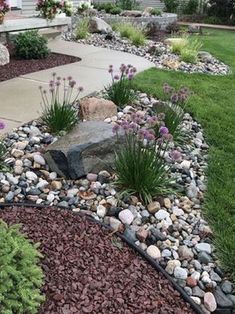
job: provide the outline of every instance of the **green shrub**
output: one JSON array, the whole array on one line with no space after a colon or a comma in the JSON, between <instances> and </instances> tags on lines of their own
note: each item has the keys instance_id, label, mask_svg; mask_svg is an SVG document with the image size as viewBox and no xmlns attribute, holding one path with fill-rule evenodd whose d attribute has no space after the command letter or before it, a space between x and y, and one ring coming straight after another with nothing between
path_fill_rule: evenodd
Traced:
<instances>
[{"instance_id":1,"label":"green shrub","mask_svg":"<svg viewBox=\"0 0 235 314\"><path fill-rule=\"evenodd\" d=\"M187 15L191 15L196 13L199 7L199 3L198 0L190 0L184 4L182 9L182 13Z\"/></svg>"},{"instance_id":2,"label":"green shrub","mask_svg":"<svg viewBox=\"0 0 235 314\"><path fill-rule=\"evenodd\" d=\"M156 8L152 8L150 12L151 15L157 16L161 16L162 12L160 9Z\"/></svg>"},{"instance_id":3,"label":"green shrub","mask_svg":"<svg viewBox=\"0 0 235 314\"><path fill-rule=\"evenodd\" d=\"M122 9L118 7L114 7L114 8L110 10L110 14L114 15L118 15L119 14L122 12Z\"/></svg>"},{"instance_id":4,"label":"green shrub","mask_svg":"<svg viewBox=\"0 0 235 314\"><path fill-rule=\"evenodd\" d=\"M21 33L17 35L14 41L15 47L15 52L17 57L24 59L39 59L46 58L50 52L50 51L47 46L47 39L42 36L38 34L38 31L28 31Z\"/></svg>"},{"instance_id":5,"label":"green shrub","mask_svg":"<svg viewBox=\"0 0 235 314\"><path fill-rule=\"evenodd\" d=\"M78 113L74 106L78 101L78 97L83 88L78 86L78 92L75 89L76 82L69 76L66 81L65 77L62 84L60 76L56 78L55 72L52 79L49 84L49 96L46 90L44 90L40 87L43 105L43 110L41 119L43 123L47 126L50 131L55 134L60 134L60 132L67 132L71 130L76 124L78 120Z\"/></svg>"},{"instance_id":6,"label":"green shrub","mask_svg":"<svg viewBox=\"0 0 235 314\"><path fill-rule=\"evenodd\" d=\"M176 13L179 6L179 0L161 0L161 2L163 2L165 6L164 10L169 13Z\"/></svg>"},{"instance_id":7,"label":"green shrub","mask_svg":"<svg viewBox=\"0 0 235 314\"><path fill-rule=\"evenodd\" d=\"M8 227L6 223L0 220L0 239L1 237L0 246L0 283L0 312L6 314L23 314L27 313L34 314L38 313L38 309L44 298L40 293L40 289L43 283L43 274L41 269L38 265L41 255L37 250L38 245L31 244L19 231L19 226L16 225Z\"/></svg>"},{"instance_id":8,"label":"green shrub","mask_svg":"<svg viewBox=\"0 0 235 314\"><path fill-rule=\"evenodd\" d=\"M132 89L132 79L136 71L132 66L129 67L123 64L122 64L120 68L120 75L114 75L113 72L113 67L111 66L110 65L109 72L111 74L112 80L112 84L105 88L106 98L114 102L117 106L122 107L133 102L136 98L134 91Z\"/></svg>"},{"instance_id":9,"label":"green shrub","mask_svg":"<svg viewBox=\"0 0 235 314\"><path fill-rule=\"evenodd\" d=\"M136 0L118 0L115 2L117 3L115 4L123 10L133 10L137 8L139 4Z\"/></svg>"},{"instance_id":10,"label":"green shrub","mask_svg":"<svg viewBox=\"0 0 235 314\"><path fill-rule=\"evenodd\" d=\"M89 35L89 20L88 18L84 18L82 19L77 23L75 32L75 36L76 40L83 39L87 38Z\"/></svg>"},{"instance_id":11,"label":"green shrub","mask_svg":"<svg viewBox=\"0 0 235 314\"><path fill-rule=\"evenodd\" d=\"M126 23L122 23L124 24L118 24L117 26L117 30L120 32L120 36L126 38L130 38L135 30L136 29L132 24Z\"/></svg>"},{"instance_id":12,"label":"green shrub","mask_svg":"<svg viewBox=\"0 0 235 314\"><path fill-rule=\"evenodd\" d=\"M164 159L155 151L155 147L145 146L143 145L143 141L139 140L136 134L130 132L126 132L126 141L122 148L116 152L115 169L117 176L117 180L114 184L123 191L121 194L126 195L138 195L142 201L147 204L151 201L153 197L164 194L168 191L169 192L168 188L170 181L168 177L168 173Z\"/></svg>"}]
</instances>

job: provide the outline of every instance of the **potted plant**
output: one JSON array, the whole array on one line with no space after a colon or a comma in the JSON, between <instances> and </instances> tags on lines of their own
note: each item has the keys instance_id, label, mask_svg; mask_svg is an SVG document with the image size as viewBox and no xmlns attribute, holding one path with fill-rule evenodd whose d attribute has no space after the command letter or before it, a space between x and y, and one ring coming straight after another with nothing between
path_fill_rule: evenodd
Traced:
<instances>
[{"instance_id":1,"label":"potted plant","mask_svg":"<svg viewBox=\"0 0 235 314\"><path fill-rule=\"evenodd\" d=\"M9 5L6 0L0 0L0 24L2 24L3 23L5 14L9 11L10 8Z\"/></svg>"}]
</instances>

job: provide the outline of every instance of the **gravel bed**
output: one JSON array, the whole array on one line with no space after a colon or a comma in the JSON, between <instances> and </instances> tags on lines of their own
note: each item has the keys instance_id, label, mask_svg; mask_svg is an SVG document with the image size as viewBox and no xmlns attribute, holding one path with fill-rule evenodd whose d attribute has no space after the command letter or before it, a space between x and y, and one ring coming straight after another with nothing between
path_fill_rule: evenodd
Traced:
<instances>
[{"instance_id":1,"label":"gravel bed","mask_svg":"<svg viewBox=\"0 0 235 314\"><path fill-rule=\"evenodd\" d=\"M180 286L184 288L188 295L208 313L209 309L235 307L234 287L221 268L212 242L213 234L207 222L203 217L201 209L207 184L205 172L207 167L208 146L205 141L201 125L186 112L182 127L188 134L188 140L181 144L171 144L169 149L181 151L182 158L177 161L173 161L168 151L165 156L167 164L170 169L170 175L180 193L157 198L145 207L136 196L120 200L118 192L113 185L114 176L106 171L102 171L97 174L88 174L86 178L75 180L65 180L50 170L43 156L44 149L51 143L56 140L39 121L33 121L12 131L4 140L8 150L8 154L6 158L10 168L8 172L0 174L0 202L30 202L52 206L57 206L77 212L81 210L88 212L96 219L108 224L114 229L122 230L127 237L161 264ZM151 113L154 105L161 105L162 102L143 93L138 93L138 100L131 106L127 106L115 116L105 120L108 124L128 118L131 113L140 111L144 114Z\"/></svg>"},{"instance_id":2,"label":"gravel bed","mask_svg":"<svg viewBox=\"0 0 235 314\"><path fill-rule=\"evenodd\" d=\"M125 314L164 313L195 313L190 307L162 274L157 272L136 253L118 238L99 225L64 210L60 211L50 208L37 209L33 208L14 208L8 209L1 209L0 217L9 224L21 223L23 232L34 242L40 242L40 251L44 257L41 262L45 277L45 283L42 290L46 297L45 303L41 306L39 313L47 314L98 313L121 313Z\"/></svg>"},{"instance_id":3,"label":"gravel bed","mask_svg":"<svg viewBox=\"0 0 235 314\"><path fill-rule=\"evenodd\" d=\"M79 62L81 59L77 57L60 54L54 53L50 53L49 56L43 59L37 59L29 60L17 59L16 57L12 56L10 59L10 63L3 66L1 66L0 81L0 82L3 81L7 80L23 75L30 73L47 69L59 66L76 62Z\"/></svg>"},{"instance_id":4,"label":"gravel bed","mask_svg":"<svg viewBox=\"0 0 235 314\"><path fill-rule=\"evenodd\" d=\"M113 32L114 33L106 35L104 34L91 34L87 39L79 40L76 42L90 45L126 52L134 54L138 56L144 57L155 64L157 68L162 69L181 71L188 73L200 73L216 75L225 75L230 73L230 68L222 62L217 59L207 52L203 52L202 56L196 64L192 64L181 61L179 56L171 53L169 46L161 42L156 42L151 40L147 41L146 45L142 47L137 47L131 44L128 39L124 39L120 37L117 33ZM74 37L71 31L64 34L63 37L66 40L73 41Z\"/></svg>"}]
</instances>

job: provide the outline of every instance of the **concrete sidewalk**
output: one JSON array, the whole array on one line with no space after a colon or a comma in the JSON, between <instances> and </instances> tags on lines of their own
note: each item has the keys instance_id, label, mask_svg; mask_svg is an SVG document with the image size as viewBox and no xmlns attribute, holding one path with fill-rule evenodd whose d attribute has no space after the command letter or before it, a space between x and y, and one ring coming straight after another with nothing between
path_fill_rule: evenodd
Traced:
<instances>
[{"instance_id":1,"label":"concrete sidewalk","mask_svg":"<svg viewBox=\"0 0 235 314\"><path fill-rule=\"evenodd\" d=\"M81 95L81 97L88 95L93 92L101 89L110 82L110 76L107 71L109 65L112 64L118 69L121 63L130 64L136 67L139 72L154 66L154 64L143 58L127 53L86 45L58 40L49 42L49 47L53 52L62 53L75 56L82 58L80 62L61 66L25 75L0 83L0 119L4 121L7 127L4 131L6 132L27 122L40 116L41 112L41 99L38 87L41 85L46 87L51 77L52 72L56 72L59 76L64 77L71 75L80 85L84 87L84 91Z\"/></svg>"}]
</instances>

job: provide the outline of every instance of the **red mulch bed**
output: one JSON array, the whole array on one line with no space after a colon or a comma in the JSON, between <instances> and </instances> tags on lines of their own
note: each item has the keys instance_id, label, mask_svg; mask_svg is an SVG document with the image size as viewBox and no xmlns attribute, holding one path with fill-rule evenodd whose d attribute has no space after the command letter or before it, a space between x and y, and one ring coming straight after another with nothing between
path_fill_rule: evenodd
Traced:
<instances>
[{"instance_id":1,"label":"red mulch bed","mask_svg":"<svg viewBox=\"0 0 235 314\"><path fill-rule=\"evenodd\" d=\"M9 224L21 223L23 232L32 240L41 243L40 250L44 257L41 264L45 274L45 282L42 291L46 296L46 300L39 310L39 314L55 314L90 313L109 314L113 313L134 314L160 313L165 314L178 314L194 313L190 307L162 274L157 272L134 251L104 228L90 221L86 218L75 215L69 211L53 209L17 208L0 209L0 217ZM122 247L118 249L117 241Z\"/></svg>"},{"instance_id":2,"label":"red mulch bed","mask_svg":"<svg viewBox=\"0 0 235 314\"><path fill-rule=\"evenodd\" d=\"M10 62L10 63L3 66L0 66L0 82L3 81L7 80L23 75L34 72L51 68L80 61L81 59L77 57L67 55L52 53L45 58L43 59L36 59L28 60L18 59L14 56L11 57Z\"/></svg>"}]
</instances>

